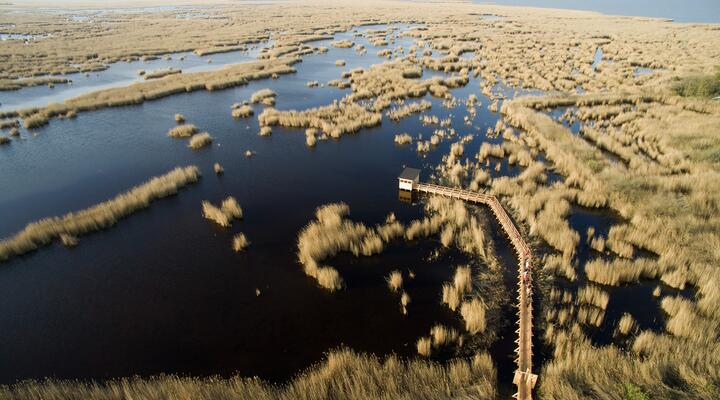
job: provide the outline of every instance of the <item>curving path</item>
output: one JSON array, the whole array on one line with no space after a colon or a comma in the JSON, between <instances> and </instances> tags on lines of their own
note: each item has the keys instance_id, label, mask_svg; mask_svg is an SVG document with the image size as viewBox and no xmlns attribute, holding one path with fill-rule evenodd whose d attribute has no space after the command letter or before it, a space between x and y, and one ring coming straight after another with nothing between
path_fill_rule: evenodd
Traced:
<instances>
[{"instance_id":1,"label":"curving path","mask_svg":"<svg viewBox=\"0 0 720 400\"><path fill-rule=\"evenodd\" d=\"M432 184L416 183L413 189L419 192L443 196L486 205L490 207L494 215L511 241L519 260L518 269L519 276L518 287L518 324L516 344L516 362L517 368L512 382L517 386L517 392L513 397L520 400L532 400L532 390L537 380L537 375L532 373L532 279L531 252L529 247L522 238L519 232L503 207L495 196L471 191Z\"/></svg>"}]
</instances>

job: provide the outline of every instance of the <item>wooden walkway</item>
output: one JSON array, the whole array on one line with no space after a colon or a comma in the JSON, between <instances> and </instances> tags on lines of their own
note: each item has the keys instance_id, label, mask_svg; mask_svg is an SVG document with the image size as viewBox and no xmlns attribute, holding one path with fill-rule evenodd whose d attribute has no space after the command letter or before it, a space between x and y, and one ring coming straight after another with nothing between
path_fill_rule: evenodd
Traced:
<instances>
[{"instance_id":1,"label":"wooden walkway","mask_svg":"<svg viewBox=\"0 0 720 400\"><path fill-rule=\"evenodd\" d=\"M531 264L532 258L530 249L522 238L512 221L501 204L495 196L454 188L431 184L417 183L414 189L419 192L463 200L467 202L479 203L489 206L511 242L517 254L519 263L518 268L519 277L518 284L518 324L516 344L516 369L513 382L517 387L517 392L513 397L520 400L532 400L532 389L535 385L538 376L532 373L532 283Z\"/></svg>"}]
</instances>

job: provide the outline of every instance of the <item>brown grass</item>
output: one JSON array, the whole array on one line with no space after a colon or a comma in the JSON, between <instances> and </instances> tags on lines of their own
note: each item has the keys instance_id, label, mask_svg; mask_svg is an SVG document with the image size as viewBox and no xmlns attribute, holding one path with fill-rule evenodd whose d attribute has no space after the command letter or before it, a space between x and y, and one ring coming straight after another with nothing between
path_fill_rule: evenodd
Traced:
<instances>
[{"instance_id":1,"label":"brown grass","mask_svg":"<svg viewBox=\"0 0 720 400\"><path fill-rule=\"evenodd\" d=\"M630 333L635 330L636 326L636 322L634 318L628 313L624 313L618 323L617 330L621 335L626 335Z\"/></svg>"},{"instance_id":2,"label":"brown grass","mask_svg":"<svg viewBox=\"0 0 720 400\"><path fill-rule=\"evenodd\" d=\"M166 68L168 69L163 69L144 73L143 76L145 80L157 79L162 78L169 75L178 74L182 73L182 70L173 68Z\"/></svg>"},{"instance_id":3,"label":"brown grass","mask_svg":"<svg viewBox=\"0 0 720 400\"><path fill-rule=\"evenodd\" d=\"M123 218L135 212L148 207L152 201L177 193L178 189L195 182L200 178L200 170L194 166L177 168L164 175L153 178L142 184L107 201L77 212L69 213L62 217L52 217L28 224L23 230L12 236L0 241L0 261L5 261L15 256L21 255L48 244L62 235L78 236L91 232L109 228Z\"/></svg>"},{"instance_id":4,"label":"brown grass","mask_svg":"<svg viewBox=\"0 0 720 400\"><path fill-rule=\"evenodd\" d=\"M185 122L185 118L182 114L178 113L176 113L174 118L177 123L183 123Z\"/></svg>"},{"instance_id":5,"label":"brown grass","mask_svg":"<svg viewBox=\"0 0 720 400\"><path fill-rule=\"evenodd\" d=\"M275 73L281 74L295 72L291 65L299 60L291 57L291 59L273 60L253 62L231 65L216 71L201 72L186 74L179 74L163 79L140 82L124 87L105 89L75 97L60 104L54 103L45 107L28 109L19 111L27 128L39 127L48 123L49 119L68 114L113 107L132 105L169 96L174 94L202 90L218 90L245 84L249 81L266 78Z\"/></svg>"},{"instance_id":6,"label":"brown grass","mask_svg":"<svg viewBox=\"0 0 720 400\"><path fill-rule=\"evenodd\" d=\"M243 216L242 210L236 199L230 195L222 202L220 207L215 206L208 201L202 201L203 215L204 217L213 221L223 227L229 227L233 219L241 219Z\"/></svg>"},{"instance_id":7,"label":"brown grass","mask_svg":"<svg viewBox=\"0 0 720 400\"><path fill-rule=\"evenodd\" d=\"M453 328L444 326L439 324L432 327L431 329L432 345L436 348L452 344L458 341L459 337L458 331Z\"/></svg>"},{"instance_id":8,"label":"brown grass","mask_svg":"<svg viewBox=\"0 0 720 400\"><path fill-rule=\"evenodd\" d=\"M291 128L314 128L322 131L334 138L338 138L347 133L354 133L363 128L368 128L378 125L381 120L381 114L369 112L364 108L356 104L347 104L343 103L322 107L309 109L301 111L292 110L288 111L281 111L271 108L267 108L258 117L259 123L264 126L273 126L278 125Z\"/></svg>"},{"instance_id":9,"label":"brown grass","mask_svg":"<svg viewBox=\"0 0 720 400\"><path fill-rule=\"evenodd\" d=\"M183 125L179 125L170 129L168 132L168 136L176 138L186 138L190 137L194 135L198 132L198 128L192 124L185 124Z\"/></svg>"},{"instance_id":10,"label":"brown grass","mask_svg":"<svg viewBox=\"0 0 720 400\"><path fill-rule=\"evenodd\" d=\"M233 107L231 114L233 118L246 118L251 116L255 113L254 112L253 108L249 105L240 105L237 107Z\"/></svg>"},{"instance_id":11,"label":"brown grass","mask_svg":"<svg viewBox=\"0 0 720 400\"><path fill-rule=\"evenodd\" d=\"M399 145L402 145L412 143L412 136L406 133L402 133L394 136L394 142Z\"/></svg>"},{"instance_id":12,"label":"brown grass","mask_svg":"<svg viewBox=\"0 0 720 400\"><path fill-rule=\"evenodd\" d=\"M405 231L397 221L388 222L375 228L369 228L363 224L350 221L345 218L349 212L349 207L344 203L333 203L319 207L316 211L316 220L309 223L298 235L298 259L303 266L306 274L319 280L322 269L319 265L322 261L343 251L350 251L356 256L368 256L379 253L383 250L385 243L403 235ZM332 270L337 277L333 282L342 282L336 271ZM336 289L338 285L331 285L329 288ZM326 287L321 282L321 286Z\"/></svg>"},{"instance_id":13,"label":"brown grass","mask_svg":"<svg viewBox=\"0 0 720 400\"><path fill-rule=\"evenodd\" d=\"M189 142L188 147L194 150L196 150L211 144L213 139L208 132L204 132L195 135L190 138Z\"/></svg>"},{"instance_id":14,"label":"brown grass","mask_svg":"<svg viewBox=\"0 0 720 400\"><path fill-rule=\"evenodd\" d=\"M224 169L219 163L215 163L213 167L214 171L217 175L221 175L224 173Z\"/></svg>"},{"instance_id":15,"label":"brown grass","mask_svg":"<svg viewBox=\"0 0 720 400\"><path fill-rule=\"evenodd\" d=\"M244 233L237 233L233 238L232 247L235 252L240 252L247 248L248 247L250 243L247 239Z\"/></svg>"},{"instance_id":16,"label":"brown grass","mask_svg":"<svg viewBox=\"0 0 720 400\"><path fill-rule=\"evenodd\" d=\"M457 359L445 364L436 363L422 360L406 360L394 355L382 360L375 356L362 354L346 349L329 351L327 359L299 374L285 384L270 384L259 379L236 376L228 377L191 378L166 375L150 378L133 377L96 383L49 380L40 382L26 381L13 386L0 386L0 396L9 400L30 399L59 400L68 398L102 400L115 400L121 392L125 398L156 400L172 398L188 398L206 400L250 399L259 400L305 400L338 399L357 400L376 399L380 400L413 399L464 398L492 399L497 397L496 380L496 370L488 353L479 353L469 359Z\"/></svg>"},{"instance_id":17,"label":"brown grass","mask_svg":"<svg viewBox=\"0 0 720 400\"><path fill-rule=\"evenodd\" d=\"M391 291L397 292L402 288L403 280L402 273L398 270L393 270L390 274L386 279L387 284Z\"/></svg>"},{"instance_id":18,"label":"brown grass","mask_svg":"<svg viewBox=\"0 0 720 400\"><path fill-rule=\"evenodd\" d=\"M250 100L251 103L259 103L268 98L272 98L276 97L277 94L273 91L270 89L266 88L257 91L252 94Z\"/></svg>"},{"instance_id":19,"label":"brown grass","mask_svg":"<svg viewBox=\"0 0 720 400\"><path fill-rule=\"evenodd\" d=\"M431 356L432 348L432 343L430 338L428 337L422 337L418 339L417 344L417 350L418 354L423 355L421 356L430 357Z\"/></svg>"},{"instance_id":20,"label":"brown grass","mask_svg":"<svg viewBox=\"0 0 720 400\"><path fill-rule=\"evenodd\" d=\"M477 334L485 331L486 325L486 318L485 320L486 308L485 303L479 299L475 298L471 300L463 302L460 308L460 312L465 322L466 330L471 334Z\"/></svg>"},{"instance_id":21,"label":"brown grass","mask_svg":"<svg viewBox=\"0 0 720 400\"><path fill-rule=\"evenodd\" d=\"M585 270L588 280L605 285L611 285L615 286L623 283L632 282L637 282L640 278L653 279L659 276L662 272L661 266L655 261L648 259L641 258L633 261L622 259L616 259L612 261L607 261L600 259L596 259L589 261L585 264Z\"/></svg>"}]
</instances>

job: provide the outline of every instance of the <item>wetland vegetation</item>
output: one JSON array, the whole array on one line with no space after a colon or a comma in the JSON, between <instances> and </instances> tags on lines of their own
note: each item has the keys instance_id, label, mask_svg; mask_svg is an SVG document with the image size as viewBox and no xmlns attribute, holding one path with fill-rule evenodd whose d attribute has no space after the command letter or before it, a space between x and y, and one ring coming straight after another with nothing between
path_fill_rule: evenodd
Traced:
<instances>
[{"instance_id":1,"label":"wetland vegetation","mask_svg":"<svg viewBox=\"0 0 720 400\"><path fill-rule=\"evenodd\" d=\"M534 372L539 378L532 395L540 399L720 398L720 189L719 31L717 24L681 24L661 19L466 3L378 1L368 5L343 1L328 7L302 1L248 5L219 0L224 4L96 10L0 6L0 29L14 36L0 42L0 199L0 348L0 397L14 399L131 398L385 399L506 398L514 394L517 257L489 208L444 198L397 193L397 175L404 166L421 168L421 181L497 196L533 252ZM131 70L132 82L114 71Z\"/></svg>"}]
</instances>

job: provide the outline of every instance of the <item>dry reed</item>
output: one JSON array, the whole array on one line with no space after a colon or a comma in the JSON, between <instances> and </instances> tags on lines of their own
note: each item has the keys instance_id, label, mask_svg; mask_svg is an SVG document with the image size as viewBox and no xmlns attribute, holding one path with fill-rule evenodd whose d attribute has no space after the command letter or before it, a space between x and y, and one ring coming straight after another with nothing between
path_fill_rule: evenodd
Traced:
<instances>
[{"instance_id":1,"label":"dry reed","mask_svg":"<svg viewBox=\"0 0 720 400\"><path fill-rule=\"evenodd\" d=\"M62 217L53 217L40 220L29 224L21 231L10 237L0 241L0 261L5 261L12 257L27 253L47 244L63 235L78 236L91 232L109 228L123 218L135 212L148 207L152 201L174 194L181 188L191 183L196 183L200 176L200 171L196 166L179 167L163 175L155 177L140 185L107 201L77 212L69 213Z\"/></svg>"},{"instance_id":2,"label":"dry reed","mask_svg":"<svg viewBox=\"0 0 720 400\"><path fill-rule=\"evenodd\" d=\"M237 233L233 238L232 247L235 252L240 252L247 248L248 247L250 243L247 239L244 233Z\"/></svg>"},{"instance_id":3,"label":"dry reed","mask_svg":"<svg viewBox=\"0 0 720 400\"><path fill-rule=\"evenodd\" d=\"M403 278L401 272L397 270L393 270L390 274L386 279L386 281L390 290L395 292L399 291L402 287L403 282Z\"/></svg>"},{"instance_id":4,"label":"dry reed","mask_svg":"<svg viewBox=\"0 0 720 400\"><path fill-rule=\"evenodd\" d=\"M189 148L196 150L211 144L213 139L208 132L204 132L195 135L190 138L188 145Z\"/></svg>"},{"instance_id":5,"label":"dry reed","mask_svg":"<svg viewBox=\"0 0 720 400\"><path fill-rule=\"evenodd\" d=\"M192 124L186 124L182 125L179 125L170 129L168 132L168 136L175 138L186 138L190 137L194 135L198 132L198 128Z\"/></svg>"}]
</instances>

